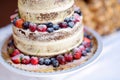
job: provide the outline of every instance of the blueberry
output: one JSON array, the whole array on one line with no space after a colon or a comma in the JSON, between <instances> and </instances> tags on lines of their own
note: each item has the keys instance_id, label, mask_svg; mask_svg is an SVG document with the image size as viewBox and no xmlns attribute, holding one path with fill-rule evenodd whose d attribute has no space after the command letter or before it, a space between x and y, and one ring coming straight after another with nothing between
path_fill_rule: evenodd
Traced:
<instances>
[{"instance_id":1,"label":"blueberry","mask_svg":"<svg viewBox=\"0 0 120 80\"><path fill-rule=\"evenodd\" d=\"M55 24L57 25L53 25L54 30L58 30L60 28L59 25Z\"/></svg>"},{"instance_id":2,"label":"blueberry","mask_svg":"<svg viewBox=\"0 0 120 80\"><path fill-rule=\"evenodd\" d=\"M76 13L80 15L81 17L81 12L79 8L76 8L74 11L74 13Z\"/></svg>"},{"instance_id":3,"label":"blueberry","mask_svg":"<svg viewBox=\"0 0 120 80\"><path fill-rule=\"evenodd\" d=\"M30 28L29 27L30 22L24 22L23 24L23 28L26 29Z\"/></svg>"},{"instance_id":4,"label":"blueberry","mask_svg":"<svg viewBox=\"0 0 120 80\"><path fill-rule=\"evenodd\" d=\"M59 65L59 61L55 60L52 62L53 67L58 67Z\"/></svg>"},{"instance_id":5,"label":"blueberry","mask_svg":"<svg viewBox=\"0 0 120 80\"><path fill-rule=\"evenodd\" d=\"M88 35L87 38L92 39L93 39L93 36L92 35Z\"/></svg>"},{"instance_id":6,"label":"blueberry","mask_svg":"<svg viewBox=\"0 0 120 80\"><path fill-rule=\"evenodd\" d=\"M90 44L90 48L92 48L93 47L93 43L91 42Z\"/></svg>"},{"instance_id":7,"label":"blueberry","mask_svg":"<svg viewBox=\"0 0 120 80\"><path fill-rule=\"evenodd\" d=\"M73 28L75 24L73 23L75 22L69 22L68 25L70 28Z\"/></svg>"},{"instance_id":8,"label":"blueberry","mask_svg":"<svg viewBox=\"0 0 120 80\"><path fill-rule=\"evenodd\" d=\"M53 27L53 23L52 22L48 22L47 24L46 22L46 26L50 28L51 27Z\"/></svg>"},{"instance_id":9,"label":"blueberry","mask_svg":"<svg viewBox=\"0 0 120 80\"><path fill-rule=\"evenodd\" d=\"M69 22L71 21L70 18L65 18L65 20L64 21L68 23Z\"/></svg>"},{"instance_id":10,"label":"blueberry","mask_svg":"<svg viewBox=\"0 0 120 80\"><path fill-rule=\"evenodd\" d=\"M51 64L51 60L48 58L46 58L45 61L45 65L50 65Z\"/></svg>"},{"instance_id":11,"label":"blueberry","mask_svg":"<svg viewBox=\"0 0 120 80\"><path fill-rule=\"evenodd\" d=\"M72 21L75 21L75 18L74 17L70 17L71 22Z\"/></svg>"},{"instance_id":12,"label":"blueberry","mask_svg":"<svg viewBox=\"0 0 120 80\"><path fill-rule=\"evenodd\" d=\"M51 62L52 62L57 59L54 58L51 58Z\"/></svg>"},{"instance_id":13,"label":"blueberry","mask_svg":"<svg viewBox=\"0 0 120 80\"><path fill-rule=\"evenodd\" d=\"M12 39L8 44L9 47L14 46L14 41Z\"/></svg>"},{"instance_id":14,"label":"blueberry","mask_svg":"<svg viewBox=\"0 0 120 80\"><path fill-rule=\"evenodd\" d=\"M89 36L88 35L85 31L84 36L85 37Z\"/></svg>"},{"instance_id":15,"label":"blueberry","mask_svg":"<svg viewBox=\"0 0 120 80\"><path fill-rule=\"evenodd\" d=\"M87 53L84 49L82 52L82 56L87 56Z\"/></svg>"},{"instance_id":16,"label":"blueberry","mask_svg":"<svg viewBox=\"0 0 120 80\"><path fill-rule=\"evenodd\" d=\"M47 31L50 33L54 31L54 28L47 28Z\"/></svg>"},{"instance_id":17,"label":"blueberry","mask_svg":"<svg viewBox=\"0 0 120 80\"><path fill-rule=\"evenodd\" d=\"M44 58L40 58L39 60L39 64L42 65L44 64L45 60Z\"/></svg>"},{"instance_id":18,"label":"blueberry","mask_svg":"<svg viewBox=\"0 0 120 80\"><path fill-rule=\"evenodd\" d=\"M86 52L89 52L87 53L91 52L91 48L86 48Z\"/></svg>"}]
</instances>

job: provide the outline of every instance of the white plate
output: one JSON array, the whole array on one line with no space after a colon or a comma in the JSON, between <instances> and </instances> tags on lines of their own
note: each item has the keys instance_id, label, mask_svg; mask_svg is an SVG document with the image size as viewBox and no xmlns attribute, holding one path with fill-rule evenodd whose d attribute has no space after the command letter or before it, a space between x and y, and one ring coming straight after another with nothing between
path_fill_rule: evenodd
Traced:
<instances>
[{"instance_id":1,"label":"white plate","mask_svg":"<svg viewBox=\"0 0 120 80\"><path fill-rule=\"evenodd\" d=\"M71 69L63 71L56 72L50 73L44 73L34 72L30 72L18 69L13 67L7 63L5 61L1 56L1 53L0 56L0 60L1 64L5 66L5 67L11 71L25 76L36 77L43 77L54 78L60 76L58 77L69 76L67 75L75 73L84 69L90 65L97 60L100 55L100 54L102 50L102 46L101 37L94 31L88 28L86 28L88 32L92 33L92 35L96 37L98 45L97 51L96 52L94 56L86 62L83 64L81 64L81 65ZM3 44L6 39L7 38L11 35L12 31L10 27L10 29L8 28L7 30L11 30L6 32L6 34L4 31L4 34L5 34L0 43L1 45L2 43ZM8 26L11 27L11 25ZM1 49L2 45L0 47ZM5 30L1 30L3 31Z\"/></svg>"}]
</instances>

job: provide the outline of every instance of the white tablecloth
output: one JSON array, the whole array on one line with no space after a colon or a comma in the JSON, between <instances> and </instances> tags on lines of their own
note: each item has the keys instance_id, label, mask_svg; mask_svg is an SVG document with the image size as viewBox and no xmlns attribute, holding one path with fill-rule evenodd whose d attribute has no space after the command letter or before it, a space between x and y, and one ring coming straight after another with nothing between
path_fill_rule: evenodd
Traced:
<instances>
[{"instance_id":1,"label":"white tablecloth","mask_svg":"<svg viewBox=\"0 0 120 80\"><path fill-rule=\"evenodd\" d=\"M116 32L118 33L115 33L111 35L107 36L103 38L103 50L100 57L97 62L85 69L81 71L76 74L68 76L66 76L65 80L120 80L120 32ZM39 80L36 78L32 78L20 75L12 72L5 68L0 63L0 80ZM8 25L7 27L0 29L0 47L3 41L6 37L6 35L10 35L10 34L12 30L10 26Z\"/></svg>"}]
</instances>

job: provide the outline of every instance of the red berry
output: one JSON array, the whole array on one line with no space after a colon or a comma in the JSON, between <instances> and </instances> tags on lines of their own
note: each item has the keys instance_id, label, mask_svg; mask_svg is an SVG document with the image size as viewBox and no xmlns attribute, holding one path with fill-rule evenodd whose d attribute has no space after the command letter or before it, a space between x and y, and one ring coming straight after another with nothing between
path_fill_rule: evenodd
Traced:
<instances>
[{"instance_id":1,"label":"red berry","mask_svg":"<svg viewBox=\"0 0 120 80\"><path fill-rule=\"evenodd\" d=\"M85 50L85 48L82 44L80 47L79 45L79 48L81 52Z\"/></svg>"},{"instance_id":2,"label":"red berry","mask_svg":"<svg viewBox=\"0 0 120 80\"><path fill-rule=\"evenodd\" d=\"M90 47L91 40L85 37L84 39L84 43L87 43L85 44L84 45L86 48L89 47Z\"/></svg>"},{"instance_id":3,"label":"red berry","mask_svg":"<svg viewBox=\"0 0 120 80\"><path fill-rule=\"evenodd\" d=\"M64 56L60 55L59 56L58 54L57 59L61 65L67 64L66 63Z\"/></svg>"},{"instance_id":4,"label":"red berry","mask_svg":"<svg viewBox=\"0 0 120 80\"><path fill-rule=\"evenodd\" d=\"M29 29L31 32L35 32L37 28L37 25L32 23L30 23L29 28Z\"/></svg>"},{"instance_id":5,"label":"red berry","mask_svg":"<svg viewBox=\"0 0 120 80\"><path fill-rule=\"evenodd\" d=\"M12 22L16 16L17 18L18 14L18 13L11 15L10 18Z\"/></svg>"},{"instance_id":6,"label":"red berry","mask_svg":"<svg viewBox=\"0 0 120 80\"><path fill-rule=\"evenodd\" d=\"M11 58L11 59L13 62L13 63L17 64L21 63L21 57L22 57L20 53L19 55L17 55Z\"/></svg>"},{"instance_id":7,"label":"red berry","mask_svg":"<svg viewBox=\"0 0 120 80\"><path fill-rule=\"evenodd\" d=\"M90 43L91 41L91 40L85 37L84 40L85 42Z\"/></svg>"},{"instance_id":8,"label":"red berry","mask_svg":"<svg viewBox=\"0 0 120 80\"><path fill-rule=\"evenodd\" d=\"M81 19L79 15L75 13L74 16L75 20L73 22L75 23L80 21Z\"/></svg>"},{"instance_id":9,"label":"red berry","mask_svg":"<svg viewBox=\"0 0 120 80\"><path fill-rule=\"evenodd\" d=\"M15 49L12 54L9 55L12 57L13 57L21 53L20 52L18 49Z\"/></svg>"},{"instance_id":10,"label":"red berry","mask_svg":"<svg viewBox=\"0 0 120 80\"><path fill-rule=\"evenodd\" d=\"M39 61L37 57L31 57L31 60L30 61L32 65L37 65Z\"/></svg>"},{"instance_id":11,"label":"red berry","mask_svg":"<svg viewBox=\"0 0 120 80\"><path fill-rule=\"evenodd\" d=\"M82 53L81 52L77 52L73 54L74 59L80 59L82 55Z\"/></svg>"},{"instance_id":12,"label":"red berry","mask_svg":"<svg viewBox=\"0 0 120 80\"><path fill-rule=\"evenodd\" d=\"M73 60L73 55L71 54L65 54L64 56L66 61L68 62L72 62Z\"/></svg>"},{"instance_id":13,"label":"red berry","mask_svg":"<svg viewBox=\"0 0 120 80\"><path fill-rule=\"evenodd\" d=\"M67 28L68 27L67 22L63 22L58 24L60 25L59 26L62 28Z\"/></svg>"},{"instance_id":14,"label":"red berry","mask_svg":"<svg viewBox=\"0 0 120 80\"><path fill-rule=\"evenodd\" d=\"M81 52L80 48L74 48L73 51L73 53L80 52Z\"/></svg>"},{"instance_id":15,"label":"red berry","mask_svg":"<svg viewBox=\"0 0 120 80\"><path fill-rule=\"evenodd\" d=\"M21 28L22 28L22 26L24 22L24 20L22 19L17 19L16 21L16 25L15 23L16 27Z\"/></svg>"},{"instance_id":16,"label":"red berry","mask_svg":"<svg viewBox=\"0 0 120 80\"><path fill-rule=\"evenodd\" d=\"M29 64L30 62L30 57L28 56L24 56L22 59L22 64Z\"/></svg>"},{"instance_id":17,"label":"red berry","mask_svg":"<svg viewBox=\"0 0 120 80\"><path fill-rule=\"evenodd\" d=\"M46 32L47 30L47 26L45 25L38 25L37 30L40 32Z\"/></svg>"}]
</instances>

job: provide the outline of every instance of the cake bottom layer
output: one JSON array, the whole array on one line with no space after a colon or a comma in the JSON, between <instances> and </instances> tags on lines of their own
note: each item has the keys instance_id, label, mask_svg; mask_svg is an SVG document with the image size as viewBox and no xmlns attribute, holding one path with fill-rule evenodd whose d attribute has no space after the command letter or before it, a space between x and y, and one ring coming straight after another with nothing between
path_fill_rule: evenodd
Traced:
<instances>
[{"instance_id":1,"label":"cake bottom layer","mask_svg":"<svg viewBox=\"0 0 120 80\"><path fill-rule=\"evenodd\" d=\"M6 61L8 63L12 66L19 69L32 72L54 72L58 71L65 70L76 67L84 63L90 59L90 58L94 56L94 54L97 49L97 42L95 38L92 38L91 42L93 43L93 47L91 48L91 52L87 53L87 55L86 56L82 56L81 58L77 60L73 60L72 62L69 62L63 65L61 65L58 67L53 67L52 65L46 66L48 65L37 65L27 64L29 65L21 64L14 64L11 59L8 53L7 49L7 45L9 41L10 40L7 40L2 49L2 55L3 57Z\"/></svg>"}]
</instances>

